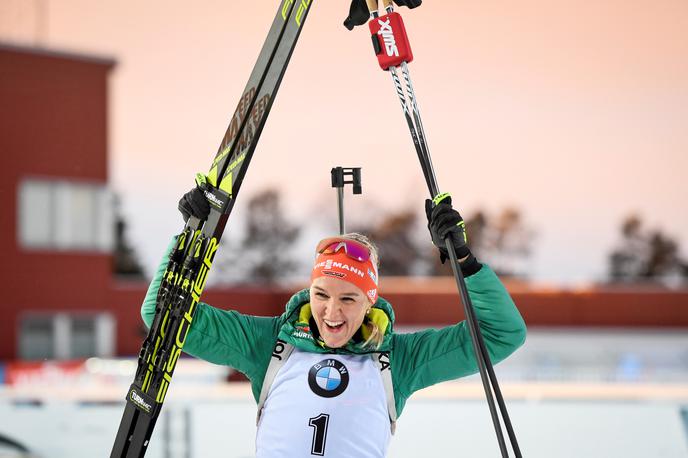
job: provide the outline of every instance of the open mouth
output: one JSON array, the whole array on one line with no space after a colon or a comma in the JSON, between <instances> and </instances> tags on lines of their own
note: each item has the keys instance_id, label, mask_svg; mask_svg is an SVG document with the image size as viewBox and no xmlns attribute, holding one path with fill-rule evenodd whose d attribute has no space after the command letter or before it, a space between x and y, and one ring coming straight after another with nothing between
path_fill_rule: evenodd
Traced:
<instances>
[{"instance_id":1,"label":"open mouth","mask_svg":"<svg viewBox=\"0 0 688 458\"><path fill-rule=\"evenodd\" d=\"M333 332L336 332L342 328L345 322L346 321L338 321L324 320L325 326L326 324L327 329Z\"/></svg>"}]
</instances>

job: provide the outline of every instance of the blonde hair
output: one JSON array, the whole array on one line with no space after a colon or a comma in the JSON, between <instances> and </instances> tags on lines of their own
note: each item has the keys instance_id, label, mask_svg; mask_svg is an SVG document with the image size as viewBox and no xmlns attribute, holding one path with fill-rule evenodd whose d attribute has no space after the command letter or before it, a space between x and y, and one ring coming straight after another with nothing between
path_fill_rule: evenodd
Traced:
<instances>
[{"instance_id":1,"label":"blonde hair","mask_svg":"<svg viewBox=\"0 0 688 458\"><path fill-rule=\"evenodd\" d=\"M379 326L366 315L363 322L362 326L365 326L369 332L369 336L367 338L361 345L362 348L369 348L378 349L381 345L384 339L384 330L380 329ZM359 233L354 232L341 235L342 238L356 241L369 248L371 261L375 266L378 273L378 280L379 278L379 253L377 248L371 240L366 236ZM366 300L371 308L375 304L371 304L369 299L366 296Z\"/></svg>"},{"instance_id":2,"label":"blonde hair","mask_svg":"<svg viewBox=\"0 0 688 458\"><path fill-rule=\"evenodd\" d=\"M377 350L382 345L384 338L384 331L380 330L379 326L371 320L367 320L365 317L362 326L366 326L370 332L369 337L361 344L361 348L368 349L368 348Z\"/></svg>"}]
</instances>

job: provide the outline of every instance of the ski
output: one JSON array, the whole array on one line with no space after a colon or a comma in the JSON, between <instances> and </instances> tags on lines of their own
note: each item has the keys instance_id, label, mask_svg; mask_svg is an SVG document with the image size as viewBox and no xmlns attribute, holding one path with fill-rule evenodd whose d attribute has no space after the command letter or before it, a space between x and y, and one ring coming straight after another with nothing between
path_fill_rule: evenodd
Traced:
<instances>
[{"instance_id":1,"label":"ski","mask_svg":"<svg viewBox=\"0 0 688 458\"><path fill-rule=\"evenodd\" d=\"M172 252L156 300L155 316L138 357L138 365L134 380L127 394L125 408L111 453L111 458L131 458L144 456L190 327L229 216L232 210L242 182L310 8L312 0L282 0L253 70L207 175L198 174L196 180L203 189L212 210L206 222L190 217Z\"/></svg>"}]
</instances>

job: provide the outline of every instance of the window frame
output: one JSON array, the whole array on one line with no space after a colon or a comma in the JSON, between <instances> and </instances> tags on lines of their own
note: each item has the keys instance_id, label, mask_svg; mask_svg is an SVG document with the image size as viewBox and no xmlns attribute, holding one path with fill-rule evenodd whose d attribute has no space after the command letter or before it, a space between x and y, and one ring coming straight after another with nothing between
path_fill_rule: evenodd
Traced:
<instances>
[{"instance_id":1,"label":"window frame","mask_svg":"<svg viewBox=\"0 0 688 458\"><path fill-rule=\"evenodd\" d=\"M28 176L21 179L17 186L17 242L20 249L27 251L46 251L95 252L108 253L114 250L114 196L105 183L85 180L73 180ZM77 226L80 219L85 227L86 233L82 234ZM47 205L37 199L49 199Z\"/></svg>"},{"instance_id":2,"label":"window frame","mask_svg":"<svg viewBox=\"0 0 688 458\"><path fill-rule=\"evenodd\" d=\"M35 361L45 359L65 360L76 359L86 359L90 357L111 357L115 355L116 319L111 313L99 311L47 312L41 311L33 312L29 311L21 314L18 318L17 328L17 358L24 360ZM45 321L50 322L51 332L51 342L50 346L52 350L49 354L35 356L24 346L25 326L28 320ZM93 350L91 354L83 355L74 345L75 341L74 322L78 320L89 320L93 320Z\"/></svg>"}]
</instances>

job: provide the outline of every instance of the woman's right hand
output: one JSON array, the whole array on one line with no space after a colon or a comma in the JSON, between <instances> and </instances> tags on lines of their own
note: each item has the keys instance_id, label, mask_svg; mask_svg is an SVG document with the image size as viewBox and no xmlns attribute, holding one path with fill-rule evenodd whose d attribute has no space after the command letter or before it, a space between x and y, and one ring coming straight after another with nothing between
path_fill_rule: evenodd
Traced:
<instances>
[{"instance_id":1,"label":"woman's right hand","mask_svg":"<svg viewBox=\"0 0 688 458\"><path fill-rule=\"evenodd\" d=\"M182 213L185 223L189 218L192 215L200 220L206 220L210 212L210 206L205 196L203 190L197 186L183 195L179 202L178 207L179 211Z\"/></svg>"}]
</instances>

